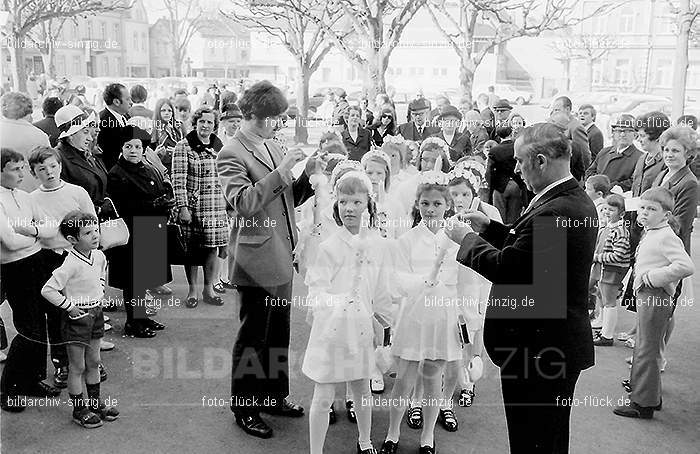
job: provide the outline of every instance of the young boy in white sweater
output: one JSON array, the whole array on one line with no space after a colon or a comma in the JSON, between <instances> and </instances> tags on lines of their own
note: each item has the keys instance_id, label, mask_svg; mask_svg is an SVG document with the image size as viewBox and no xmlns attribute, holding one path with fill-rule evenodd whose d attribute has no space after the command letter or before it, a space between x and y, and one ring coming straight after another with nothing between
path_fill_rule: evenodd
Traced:
<instances>
[{"instance_id":1,"label":"young boy in white sweater","mask_svg":"<svg viewBox=\"0 0 700 454\"><path fill-rule=\"evenodd\" d=\"M645 229L637 249L635 264L633 286L637 301L637 332L638 340L635 346L629 384L631 391L629 404L615 408L613 412L618 415L626 417L649 419L653 418L653 412L661 409L662 402L660 369L662 340L669 320L674 311L673 296L679 281L694 273L694 264L686 252L682 242L669 225L669 221L673 222L672 212L674 205L673 193L664 188L657 187L646 190L641 196L637 220Z\"/></svg>"},{"instance_id":2,"label":"young boy in white sweater","mask_svg":"<svg viewBox=\"0 0 700 454\"><path fill-rule=\"evenodd\" d=\"M68 253L62 265L55 270L41 292L48 301L65 311L62 318L63 338L67 345L69 363L68 390L73 407L73 421L85 428L101 427L103 420L110 421L117 419L119 413L115 408L106 406L100 399L100 340L104 335L104 320L102 306L107 262L104 254L98 250L100 237L98 219L91 214L75 211L68 214L61 223L59 228L61 233L73 246ZM87 403L83 396L83 373L88 396Z\"/></svg>"}]
</instances>

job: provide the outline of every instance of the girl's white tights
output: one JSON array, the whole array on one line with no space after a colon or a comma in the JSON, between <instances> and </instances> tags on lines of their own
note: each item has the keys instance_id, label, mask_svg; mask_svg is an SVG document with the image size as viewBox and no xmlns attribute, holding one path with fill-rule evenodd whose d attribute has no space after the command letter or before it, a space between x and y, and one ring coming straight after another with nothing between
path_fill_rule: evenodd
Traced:
<instances>
[{"instance_id":1,"label":"girl's white tights","mask_svg":"<svg viewBox=\"0 0 700 454\"><path fill-rule=\"evenodd\" d=\"M329 423L328 411L335 398L335 384L331 383L327 384L316 383L310 409L309 420L310 454L322 454ZM358 440L361 449L367 449L371 447L371 423L372 401L368 378L348 382L354 402L359 436Z\"/></svg>"},{"instance_id":2,"label":"girl's white tights","mask_svg":"<svg viewBox=\"0 0 700 454\"><path fill-rule=\"evenodd\" d=\"M434 432L442 396L442 377L445 367L445 361L436 361L426 360L422 362L422 370L421 377L418 377L419 361L409 361L398 358L397 371L397 377L392 392L392 405L390 409L390 416L389 429L386 439L395 442L399 441L401 423L412 389L417 383L417 378L420 378L423 386L423 394L427 405L423 406L424 423L420 439L421 446L434 446Z\"/></svg>"}]
</instances>

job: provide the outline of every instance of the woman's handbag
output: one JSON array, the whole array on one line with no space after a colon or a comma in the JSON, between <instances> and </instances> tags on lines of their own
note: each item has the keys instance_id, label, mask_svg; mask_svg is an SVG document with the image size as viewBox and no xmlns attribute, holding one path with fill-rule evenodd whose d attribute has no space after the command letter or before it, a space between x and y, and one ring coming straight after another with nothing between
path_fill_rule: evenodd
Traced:
<instances>
[{"instance_id":1,"label":"woman's handbag","mask_svg":"<svg viewBox=\"0 0 700 454\"><path fill-rule=\"evenodd\" d=\"M111 199L105 197L105 201L109 201L117 217L117 218L104 221L100 223L100 246L103 251L117 246L122 246L128 243L130 235L129 230L124 220L120 218L117 212L116 207Z\"/></svg>"}]
</instances>

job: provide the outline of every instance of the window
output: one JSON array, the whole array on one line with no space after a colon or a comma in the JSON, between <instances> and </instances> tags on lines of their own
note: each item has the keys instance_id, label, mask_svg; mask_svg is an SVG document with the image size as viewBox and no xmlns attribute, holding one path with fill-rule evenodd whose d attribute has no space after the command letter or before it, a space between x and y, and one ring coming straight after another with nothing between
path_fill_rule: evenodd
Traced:
<instances>
[{"instance_id":1,"label":"window","mask_svg":"<svg viewBox=\"0 0 700 454\"><path fill-rule=\"evenodd\" d=\"M631 76L630 59L618 59L615 66L615 70L614 83L622 85L626 85L630 84L631 80Z\"/></svg>"},{"instance_id":2,"label":"window","mask_svg":"<svg viewBox=\"0 0 700 454\"><path fill-rule=\"evenodd\" d=\"M139 46L138 37L138 33L134 32L133 37L133 46L134 50L138 50Z\"/></svg>"},{"instance_id":3,"label":"window","mask_svg":"<svg viewBox=\"0 0 700 454\"><path fill-rule=\"evenodd\" d=\"M114 29L114 40L119 41L120 41L121 38L120 33L120 25L119 23L115 23L113 27Z\"/></svg>"},{"instance_id":4,"label":"window","mask_svg":"<svg viewBox=\"0 0 700 454\"><path fill-rule=\"evenodd\" d=\"M146 36L144 32L142 32L141 35L141 50L145 52L146 50L146 45L147 41Z\"/></svg>"},{"instance_id":5,"label":"window","mask_svg":"<svg viewBox=\"0 0 700 454\"><path fill-rule=\"evenodd\" d=\"M671 86L672 74L672 61L669 59L659 59L656 65L655 84L661 86Z\"/></svg>"},{"instance_id":6,"label":"window","mask_svg":"<svg viewBox=\"0 0 700 454\"><path fill-rule=\"evenodd\" d=\"M591 18L590 24L591 34L606 34L608 29L608 17L605 15L598 15Z\"/></svg>"},{"instance_id":7,"label":"window","mask_svg":"<svg viewBox=\"0 0 700 454\"><path fill-rule=\"evenodd\" d=\"M73 73L77 75L79 75L83 73L82 69L81 58L82 57L75 55L77 56L73 56L72 61L73 59L72 67L73 65Z\"/></svg>"},{"instance_id":8,"label":"window","mask_svg":"<svg viewBox=\"0 0 700 454\"><path fill-rule=\"evenodd\" d=\"M592 83L595 84L602 84L604 79L603 74L603 66L602 62L595 62L593 65Z\"/></svg>"},{"instance_id":9,"label":"window","mask_svg":"<svg viewBox=\"0 0 700 454\"><path fill-rule=\"evenodd\" d=\"M102 61L103 61L103 74L104 76L108 76L110 75L109 70L109 61L108 57L105 56Z\"/></svg>"},{"instance_id":10,"label":"window","mask_svg":"<svg viewBox=\"0 0 700 454\"><path fill-rule=\"evenodd\" d=\"M107 39L106 24L105 22L101 22L100 25L100 34L101 32L100 38L103 39Z\"/></svg>"},{"instance_id":11,"label":"window","mask_svg":"<svg viewBox=\"0 0 700 454\"><path fill-rule=\"evenodd\" d=\"M114 60L115 71L115 75L120 76L123 74L122 61L121 57L116 57Z\"/></svg>"},{"instance_id":12,"label":"window","mask_svg":"<svg viewBox=\"0 0 700 454\"><path fill-rule=\"evenodd\" d=\"M246 50L241 50L241 54L240 52L241 58L244 62L245 61L248 59L248 51Z\"/></svg>"},{"instance_id":13,"label":"window","mask_svg":"<svg viewBox=\"0 0 700 454\"><path fill-rule=\"evenodd\" d=\"M416 72L416 68L414 67L410 67L409 70L409 76L415 76Z\"/></svg>"},{"instance_id":14,"label":"window","mask_svg":"<svg viewBox=\"0 0 700 454\"><path fill-rule=\"evenodd\" d=\"M88 39L92 39L93 38L92 31L92 23L88 21L87 24L87 37Z\"/></svg>"},{"instance_id":15,"label":"window","mask_svg":"<svg viewBox=\"0 0 700 454\"><path fill-rule=\"evenodd\" d=\"M447 68L441 68L441 76L446 77L447 75Z\"/></svg>"},{"instance_id":16,"label":"window","mask_svg":"<svg viewBox=\"0 0 700 454\"><path fill-rule=\"evenodd\" d=\"M635 26L635 16L634 11L627 9L620 14L619 20L619 33L633 33Z\"/></svg>"},{"instance_id":17,"label":"window","mask_svg":"<svg viewBox=\"0 0 700 454\"><path fill-rule=\"evenodd\" d=\"M424 74L424 69L423 67L419 67L417 71L417 72L419 76L423 76Z\"/></svg>"},{"instance_id":18,"label":"window","mask_svg":"<svg viewBox=\"0 0 700 454\"><path fill-rule=\"evenodd\" d=\"M433 76L438 76L440 73L440 68L438 68L434 67L433 70Z\"/></svg>"},{"instance_id":19,"label":"window","mask_svg":"<svg viewBox=\"0 0 700 454\"><path fill-rule=\"evenodd\" d=\"M56 58L56 70L57 74L59 74L63 75L67 74L66 61L65 55L57 55Z\"/></svg>"}]
</instances>

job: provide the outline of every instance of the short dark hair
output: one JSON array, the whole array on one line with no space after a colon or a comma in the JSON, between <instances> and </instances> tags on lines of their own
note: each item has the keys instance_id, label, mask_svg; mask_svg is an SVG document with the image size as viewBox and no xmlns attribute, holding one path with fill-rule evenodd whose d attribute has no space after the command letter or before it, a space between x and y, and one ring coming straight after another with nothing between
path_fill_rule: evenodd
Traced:
<instances>
[{"instance_id":1,"label":"short dark hair","mask_svg":"<svg viewBox=\"0 0 700 454\"><path fill-rule=\"evenodd\" d=\"M696 116L687 114L679 117L676 122L677 125L685 124L691 127L692 129L697 130L698 128L698 119Z\"/></svg>"},{"instance_id":2,"label":"short dark hair","mask_svg":"<svg viewBox=\"0 0 700 454\"><path fill-rule=\"evenodd\" d=\"M592 175L586 180L586 183L589 183L596 192L602 192L603 196L607 196L610 192L611 187L611 183L609 177L603 174L598 174Z\"/></svg>"},{"instance_id":3,"label":"short dark hair","mask_svg":"<svg viewBox=\"0 0 700 454\"><path fill-rule=\"evenodd\" d=\"M618 209L619 214L625 214L625 200L620 194L611 193L606 196L605 199L606 204L614 207Z\"/></svg>"},{"instance_id":4,"label":"short dark hair","mask_svg":"<svg viewBox=\"0 0 700 454\"><path fill-rule=\"evenodd\" d=\"M122 93L122 89L127 88L123 84L119 83L110 83L105 89L103 93L103 99L106 105L111 106L115 99L121 99Z\"/></svg>"},{"instance_id":5,"label":"short dark hair","mask_svg":"<svg viewBox=\"0 0 700 454\"><path fill-rule=\"evenodd\" d=\"M504 139L508 137L512 134L512 127L508 126L498 126L495 132L498 137L502 139Z\"/></svg>"},{"instance_id":6,"label":"short dark hair","mask_svg":"<svg viewBox=\"0 0 700 454\"><path fill-rule=\"evenodd\" d=\"M12 149L4 147L0 149L0 171L4 170L5 167L8 162L20 162L24 161L24 156L20 153Z\"/></svg>"},{"instance_id":7,"label":"short dark hair","mask_svg":"<svg viewBox=\"0 0 700 454\"><path fill-rule=\"evenodd\" d=\"M671 127L671 122L667 115L658 111L654 111L642 115L636 119L636 130L643 130L651 141L657 141L663 132Z\"/></svg>"},{"instance_id":8,"label":"short dark hair","mask_svg":"<svg viewBox=\"0 0 700 454\"><path fill-rule=\"evenodd\" d=\"M50 147L44 146L39 146L33 149L28 159L28 164L33 171L34 166L41 164L51 157L55 158L60 165L62 162L60 155L56 149Z\"/></svg>"},{"instance_id":9,"label":"short dark hair","mask_svg":"<svg viewBox=\"0 0 700 454\"><path fill-rule=\"evenodd\" d=\"M211 107L207 105L203 105L197 109L192 116L191 121L194 128L200 118L202 118L203 114L207 113L211 113L214 117L214 133L216 134L218 128L219 122L219 117L218 112Z\"/></svg>"},{"instance_id":10,"label":"short dark hair","mask_svg":"<svg viewBox=\"0 0 700 454\"><path fill-rule=\"evenodd\" d=\"M265 80L252 85L249 89L245 91L238 104L241 110L244 119L249 120L254 116L258 119L277 116L285 112L288 108L288 103L283 93L270 82Z\"/></svg>"},{"instance_id":11,"label":"short dark hair","mask_svg":"<svg viewBox=\"0 0 700 454\"><path fill-rule=\"evenodd\" d=\"M70 212L64 217L59 226L60 233L66 238L69 236L78 237L80 232L81 228L89 225L98 224L98 219L90 213L75 210Z\"/></svg>"},{"instance_id":12,"label":"short dark hair","mask_svg":"<svg viewBox=\"0 0 700 454\"><path fill-rule=\"evenodd\" d=\"M146 88L139 84L133 86L130 90L130 95L134 103L142 103L146 101L148 96L148 92Z\"/></svg>"},{"instance_id":13,"label":"short dark hair","mask_svg":"<svg viewBox=\"0 0 700 454\"><path fill-rule=\"evenodd\" d=\"M174 107L176 110L180 111L184 110L191 111L191 102L186 98L181 98L173 101ZM173 114L175 113L174 111Z\"/></svg>"},{"instance_id":14,"label":"short dark hair","mask_svg":"<svg viewBox=\"0 0 700 454\"><path fill-rule=\"evenodd\" d=\"M594 106L590 104L583 104L579 107L579 111L585 110L587 109L591 111L591 115L594 121L596 118L597 112Z\"/></svg>"},{"instance_id":15,"label":"short dark hair","mask_svg":"<svg viewBox=\"0 0 700 454\"><path fill-rule=\"evenodd\" d=\"M570 98L566 96L561 96L557 98L556 98L555 102L558 101L562 101L563 106L567 108L568 109L572 109L572 102Z\"/></svg>"},{"instance_id":16,"label":"short dark hair","mask_svg":"<svg viewBox=\"0 0 700 454\"><path fill-rule=\"evenodd\" d=\"M221 106L224 106L228 104L236 103L237 99L238 98L236 93L231 91L226 90L222 96L221 97Z\"/></svg>"},{"instance_id":17,"label":"short dark hair","mask_svg":"<svg viewBox=\"0 0 700 454\"><path fill-rule=\"evenodd\" d=\"M555 160L564 158L571 159L571 147L568 139L562 133L559 127L550 123L539 123L523 129L517 139L525 149L532 161L536 155L541 154Z\"/></svg>"},{"instance_id":18,"label":"short dark hair","mask_svg":"<svg viewBox=\"0 0 700 454\"><path fill-rule=\"evenodd\" d=\"M56 97L48 97L43 101L42 105L42 109L44 116L54 115L60 108L64 106L63 102L60 98Z\"/></svg>"}]
</instances>

